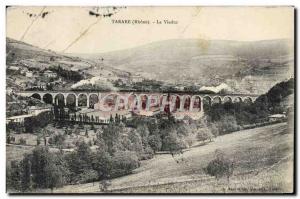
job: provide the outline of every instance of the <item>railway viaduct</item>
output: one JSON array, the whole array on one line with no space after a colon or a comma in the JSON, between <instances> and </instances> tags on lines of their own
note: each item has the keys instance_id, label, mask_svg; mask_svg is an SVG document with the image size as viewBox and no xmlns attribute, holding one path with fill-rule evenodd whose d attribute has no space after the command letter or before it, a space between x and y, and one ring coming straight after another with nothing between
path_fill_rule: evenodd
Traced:
<instances>
[{"instance_id":1,"label":"railway viaduct","mask_svg":"<svg viewBox=\"0 0 300 199\"><path fill-rule=\"evenodd\" d=\"M99 91L75 91L65 90L63 91L23 91L17 92L18 95L36 98L48 104L64 105L66 106L71 105L77 107L81 107L94 108L95 104L99 103L101 100L110 103L115 103L113 102L117 97L121 97L122 99L129 100L135 98L139 102L139 106L143 109L147 108L151 105L152 101L156 101L160 105L164 100L170 101L174 100L175 104L175 108L181 110L190 110L197 107L199 111L203 110L203 104L211 105L215 103L221 103L230 102L234 103L241 102L251 103L255 101L258 95L243 94L211 94L180 92L171 92L167 93L149 92L125 91L112 92L114 91L105 92Z\"/></svg>"}]
</instances>

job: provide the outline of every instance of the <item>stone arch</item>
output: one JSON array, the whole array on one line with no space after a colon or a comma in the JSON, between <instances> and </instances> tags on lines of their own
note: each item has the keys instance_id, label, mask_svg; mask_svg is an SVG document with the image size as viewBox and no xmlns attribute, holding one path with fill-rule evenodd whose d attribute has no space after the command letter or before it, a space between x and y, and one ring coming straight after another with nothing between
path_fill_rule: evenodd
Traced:
<instances>
[{"instance_id":1,"label":"stone arch","mask_svg":"<svg viewBox=\"0 0 300 199\"><path fill-rule=\"evenodd\" d=\"M128 109L132 110L136 110L138 107L139 102L138 101L139 99L137 94L132 93L131 92L127 98L128 102Z\"/></svg>"},{"instance_id":2,"label":"stone arch","mask_svg":"<svg viewBox=\"0 0 300 199\"><path fill-rule=\"evenodd\" d=\"M185 95L183 99L183 108L185 111L189 111L190 110L191 102L191 96L187 95Z\"/></svg>"},{"instance_id":3,"label":"stone arch","mask_svg":"<svg viewBox=\"0 0 300 199\"><path fill-rule=\"evenodd\" d=\"M66 100L66 106L71 107L76 107L77 102L75 101L77 101L77 97L76 94L72 93L68 94L67 93Z\"/></svg>"},{"instance_id":4,"label":"stone arch","mask_svg":"<svg viewBox=\"0 0 300 199\"><path fill-rule=\"evenodd\" d=\"M87 107L88 103L88 95L83 93L79 93L81 94L78 94L78 106L85 107Z\"/></svg>"},{"instance_id":5,"label":"stone arch","mask_svg":"<svg viewBox=\"0 0 300 199\"><path fill-rule=\"evenodd\" d=\"M41 95L38 93L34 93L30 96L36 99L41 100Z\"/></svg>"},{"instance_id":6,"label":"stone arch","mask_svg":"<svg viewBox=\"0 0 300 199\"><path fill-rule=\"evenodd\" d=\"M229 96L225 96L223 99L223 103L232 103L232 98Z\"/></svg>"},{"instance_id":7,"label":"stone arch","mask_svg":"<svg viewBox=\"0 0 300 199\"><path fill-rule=\"evenodd\" d=\"M89 106L90 108L94 108L94 104L95 104L99 102L99 98L98 94L94 93L93 93L88 96L89 98Z\"/></svg>"},{"instance_id":8,"label":"stone arch","mask_svg":"<svg viewBox=\"0 0 300 199\"><path fill-rule=\"evenodd\" d=\"M212 98L210 96L206 95L207 96L204 96L202 100L204 102L202 102L204 107L210 107L212 103Z\"/></svg>"},{"instance_id":9,"label":"stone arch","mask_svg":"<svg viewBox=\"0 0 300 199\"><path fill-rule=\"evenodd\" d=\"M170 96L166 94L162 94L159 98L160 103L159 101L159 103L161 108L161 112L163 110L164 112L168 112L170 111L168 102Z\"/></svg>"},{"instance_id":10,"label":"stone arch","mask_svg":"<svg viewBox=\"0 0 300 199\"><path fill-rule=\"evenodd\" d=\"M245 97L243 100L244 103L251 104L252 102L252 98L250 97Z\"/></svg>"},{"instance_id":11,"label":"stone arch","mask_svg":"<svg viewBox=\"0 0 300 199\"><path fill-rule=\"evenodd\" d=\"M59 106L65 106L65 97L62 93L58 93L56 94L54 100L55 98L55 104Z\"/></svg>"},{"instance_id":12,"label":"stone arch","mask_svg":"<svg viewBox=\"0 0 300 199\"><path fill-rule=\"evenodd\" d=\"M235 97L234 99L234 103L241 103L243 101L241 97Z\"/></svg>"},{"instance_id":13,"label":"stone arch","mask_svg":"<svg viewBox=\"0 0 300 199\"><path fill-rule=\"evenodd\" d=\"M149 102L148 96L146 94L142 94L138 97L140 97L141 104L141 108L142 110L146 110L148 105L148 100Z\"/></svg>"},{"instance_id":14,"label":"stone arch","mask_svg":"<svg viewBox=\"0 0 300 199\"><path fill-rule=\"evenodd\" d=\"M47 104L52 104L53 102L53 96L49 93L45 93L47 94L44 94L43 98L43 102L45 102Z\"/></svg>"},{"instance_id":15,"label":"stone arch","mask_svg":"<svg viewBox=\"0 0 300 199\"><path fill-rule=\"evenodd\" d=\"M150 108L155 107L156 107L156 108L160 106L160 96L157 94L151 94L149 97Z\"/></svg>"},{"instance_id":16,"label":"stone arch","mask_svg":"<svg viewBox=\"0 0 300 199\"><path fill-rule=\"evenodd\" d=\"M159 96L159 102L161 106L165 97L167 101L168 99L168 95L167 94L163 94Z\"/></svg>"},{"instance_id":17,"label":"stone arch","mask_svg":"<svg viewBox=\"0 0 300 199\"><path fill-rule=\"evenodd\" d=\"M193 101L192 99L193 105L192 106L194 111L201 111L201 105L202 101L200 96L198 95L194 95L196 96L192 96Z\"/></svg>"},{"instance_id":18,"label":"stone arch","mask_svg":"<svg viewBox=\"0 0 300 199\"><path fill-rule=\"evenodd\" d=\"M105 107L111 107L113 111L113 109L114 109L116 105L116 101L119 95L118 93L110 93L106 95L102 98L103 100L103 102L102 102Z\"/></svg>"},{"instance_id":19,"label":"stone arch","mask_svg":"<svg viewBox=\"0 0 300 199\"><path fill-rule=\"evenodd\" d=\"M182 101L180 96L176 94L172 94L170 99L171 107L170 107L172 112L177 112L175 111L180 110L181 106L181 101Z\"/></svg>"},{"instance_id":20,"label":"stone arch","mask_svg":"<svg viewBox=\"0 0 300 199\"><path fill-rule=\"evenodd\" d=\"M215 104L221 104L222 102L222 100L220 96L215 96L213 99L212 103Z\"/></svg>"}]
</instances>

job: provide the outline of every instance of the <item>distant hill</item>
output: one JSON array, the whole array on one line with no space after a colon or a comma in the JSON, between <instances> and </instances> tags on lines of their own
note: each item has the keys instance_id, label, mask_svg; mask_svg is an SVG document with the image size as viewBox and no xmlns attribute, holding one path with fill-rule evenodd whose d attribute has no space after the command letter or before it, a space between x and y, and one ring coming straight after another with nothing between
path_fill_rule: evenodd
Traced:
<instances>
[{"instance_id":1,"label":"distant hill","mask_svg":"<svg viewBox=\"0 0 300 199\"><path fill-rule=\"evenodd\" d=\"M120 79L127 84L131 82L130 78L143 79L152 79L179 86L214 87L225 83L233 92L262 94L266 92L276 83L289 79L294 74L293 67L294 63L293 46L292 42L288 40L269 40L249 42L214 40L180 39L155 42L129 49L99 54L86 54L76 55L62 54L48 50L45 50L13 39L7 38L7 42L6 46L7 52L7 67L13 65L22 68L33 68L38 71L46 69L52 66L60 66L67 70L79 71L87 80L97 76L100 80L94 85L87 86L94 88L108 81L112 84ZM7 81L11 87L22 89L23 85L29 82L33 84L43 81L43 79L29 78L24 76L7 73ZM66 89L71 87L75 82L66 82L63 84L58 84Z\"/></svg>"},{"instance_id":2,"label":"distant hill","mask_svg":"<svg viewBox=\"0 0 300 199\"><path fill-rule=\"evenodd\" d=\"M140 74L145 77L158 80L175 83L196 83L202 86L215 86L221 83L225 83L234 88L243 92L262 93L266 92L275 82L279 82L289 78L292 73L291 69L293 65L292 43L288 40L283 39L277 40L268 40L249 42L231 41L215 40L180 39L176 40L169 40L156 42L130 49L98 54L84 54L78 56L91 59L97 62L103 58L106 65L111 67L130 72ZM260 84L256 85L257 81Z\"/></svg>"}]
</instances>

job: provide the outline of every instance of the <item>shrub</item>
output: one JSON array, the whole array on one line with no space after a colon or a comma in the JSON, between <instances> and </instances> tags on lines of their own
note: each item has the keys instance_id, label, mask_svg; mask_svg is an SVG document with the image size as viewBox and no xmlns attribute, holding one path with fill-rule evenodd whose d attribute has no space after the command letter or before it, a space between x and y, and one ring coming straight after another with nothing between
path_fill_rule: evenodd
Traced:
<instances>
[{"instance_id":1,"label":"shrub","mask_svg":"<svg viewBox=\"0 0 300 199\"><path fill-rule=\"evenodd\" d=\"M241 128L237 123L237 122L234 116L228 115L224 115L220 121L216 123L216 125L218 129L219 134L222 135L232 132L240 130Z\"/></svg>"},{"instance_id":2,"label":"shrub","mask_svg":"<svg viewBox=\"0 0 300 199\"><path fill-rule=\"evenodd\" d=\"M144 152L139 156L142 156L138 159L142 160L145 160L153 158L154 154L154 152L150 146L147 146L144 150Z\"/></svg>"},{"instance_id":3,"label":"shrub","mask_svg":"<svg viewBox=\"0 0 300 199\"><path fill-rule=\"evenodd\" d=\"M49 138L48 143L52 145L52 144L57 146L58 147L62 147L64 144L65 140L65 136L62 134L54 134L53 136Z\"/></svg>"},{"instance_id":4,"label":"shrub","mask_svg":"<svg viewBox=\"0 0 300 199\"><path fill-rule=\"evenodd\" d=\"M218 179L222 178L223 177L227 177L228 181L229 179L229 177L233 174L234 166L232 161L225 157L225 155L217 150L216 149L215 159L209 162L208 166L205 168L205 172L210 175L213 176L214 176Z\"/></svg>"},{"instance_id":5,"label":"shrub","mask_svg":"<svg viewBox=\"0 0 300 199\"><path fill-rule=\"evenodd\" d=\"M36 116L30 117L24 119L24 125L25 131L31 133L35 131L36 129L45 127L53 121L53 116L52 112L42 112Z\"/></svg>"},{"instance_id":6,"label":"shrub","mask_svg":"<svg viewBox=\"0 0 300 199\"><path fill-rule=\"evenodd\" d=\"M112 162L112 168L111 175L110 175L112 178L121 176L129 174L136 168L139 167L140 163L139 162L138 157L135 152L125 151L119 151L114 154Z\"/></svg>"},{"instance_id":7,"label":"shrub","mask_svg":"<svg viewBox=\"0 0 300 199\"><path fill-rule=\"evenodd\" d=\"M96 181L98 178L98 173L94 170L92 169L88 169L90 170L84 170L79 176L79 182L82 183L87 183Z\"/></svg>"},{"instance_id":8,"label":"shrub","mask_svg":"<svg viewBox=\"0 0 300 199\"><path fill-rule=\"evenodd\" d=\"M26 145L26 139L24 138L20 138L19 143L21 145Z\"/></svg>"},{"instance_id":9,"label":"shrub","mask_svg":"<svg viewBox=\"0 0 300 199\"><path fill-rule=\"evenodd\" d=\"M162 142L160 136L158 135L150 135L148 138L148 143L154 152L158 151L160 150L162 146Z\"/></svg>"},{"instance_id":10,"label":"shrub","mask_svg":"<svg viewBox=\"0 0 300 199\"><path fill-rule=\"evenodd\" d=\"M217 126L215 125L217 124L213 124L209 127L211 128L211 132L215 138L216 137L219 136L219 130Z\"/></svg>"},{"instance_id":11,"label":"shrub","mask_svg":"<svg viewBox=\"0 0 300 199\"><path fill-rule=\"evenodd\" d=\"M108 180L102 180L101 182L100 180L99 187L99 188L101 192L105 192L109 189L108 188L111 184L112 183Z\"/></svg>"},{"instance_id":12,"label":"shrub","mask_svg":"<svg viewBox=\"0 0 300 199\"><path fill-rule=\"evenodd\" d=\"M143 148L142 139L139 133L136 132L138 131L133 130L129 132L128 138L132 144L131 145L130 149L131 151L135 151L138 155L139 154L143 152Z\"/></svg>"},{"instance_id":13,"label":"shrub","mask_svg":"<svg viewBox=\"0 0 300 199\"><path fill-rule=\"evenodd\" d=\"M171 131L165 138L163 141L163 145L164 149L168 151L173 154L174 153L178 152L179 151L183 151L181 150L187 148L186 144L182 138L177 135L176 131Z\"/></svg>"},{"instance_id":14,"label":"shrub","mask_svg":"<svg viewBox=\"0 0 300 199\"><path fill-rule=\"evenodd\" d=\"M214 134L212 134L210 129L206 127L207 128L203 128L199 129L197 136L197 138L198 140L203 142L207 140L210 140L211 141L214 136L212 135Z\"/></svg>"}]
</instances>

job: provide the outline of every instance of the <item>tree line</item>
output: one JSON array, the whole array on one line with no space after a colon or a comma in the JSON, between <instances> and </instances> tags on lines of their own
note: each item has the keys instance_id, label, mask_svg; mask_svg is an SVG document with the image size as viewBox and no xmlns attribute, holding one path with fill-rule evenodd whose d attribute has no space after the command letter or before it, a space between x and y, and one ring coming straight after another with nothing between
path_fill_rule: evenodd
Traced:
<instances>
[{"instance_id":1,"label":"tree line","mask_svg":"<svg viewBox=\"0 0 300 199\"><path fill-rule=\"evenodd\" d=\"M67 80L75 82L82 80L84 77L77 71L67 70L63 68L60 66L51 66L53 67L49 67L49 70L56 73L59 76L65 79L66 80Z\"/></svg>"},{"instance_id":2,"label":"tree line","mask_svg":"<svg viewBox=\"0 0 300 199\"><path fill-rule=\"evenodd\" d=\"M253 103L249 103L241 102L235 103L227 102L223 104L214 104L211 106L204 109L205 114L207 115L208 123L212 126L216 127L220 130L220 134L224 134L230 132L240 130L243 126L268 121L268 116L274 114L282 114L288 111L287 107L283 105L283 103L289 95L294 94L294 79L292 78L287 81L280 82L271 88L267 93L260 96Z\"/></svg>"}]
</instances>

